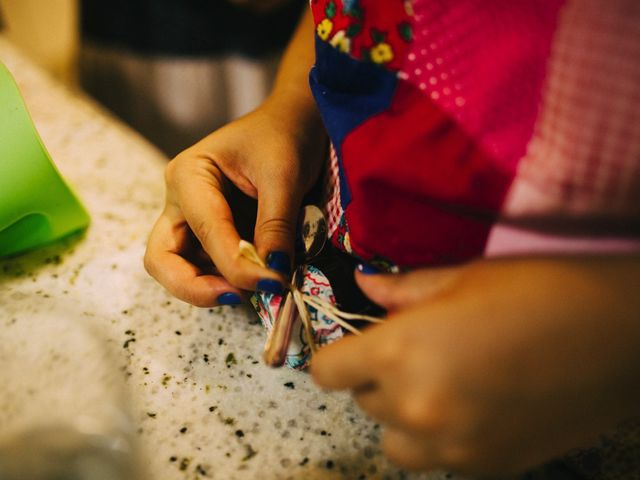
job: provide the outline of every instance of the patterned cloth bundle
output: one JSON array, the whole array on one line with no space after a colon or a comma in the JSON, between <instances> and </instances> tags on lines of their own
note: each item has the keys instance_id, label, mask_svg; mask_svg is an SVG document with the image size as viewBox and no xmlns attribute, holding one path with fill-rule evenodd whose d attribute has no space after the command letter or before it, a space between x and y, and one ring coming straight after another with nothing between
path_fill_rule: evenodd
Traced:
<instances>
[{"instance_id":1,"label":"patterned cloth bundle","mask_svg":"<svg viewBox=\"0 0 640 480\"><path fill-rule=\"evenodd\" d=\"M340 253L337 257L325 254L319 261L331 272L351 301L351 311L343 311L338 306L331 282L321 269L308 263L301 264L296 269L288 291L281 295L257 291L251 298L251 302L269 334L263 355L266 364L276 367L285 364L291 368L302 370L309 365L312 355L318 347L329 344L341 338L348 331L353 334L359 335L358 323L379 323L383 320L367 313L380 314L381 310L365 300L353 282L344 281L353 271L353 265L349 262L340 261ZM251 243L241 240L239 247L240 256L264 267L264 263ZM352 313L356 304L358 313ZM288 312L292 312L291 319Z\"/></svg>"}]
</instances>

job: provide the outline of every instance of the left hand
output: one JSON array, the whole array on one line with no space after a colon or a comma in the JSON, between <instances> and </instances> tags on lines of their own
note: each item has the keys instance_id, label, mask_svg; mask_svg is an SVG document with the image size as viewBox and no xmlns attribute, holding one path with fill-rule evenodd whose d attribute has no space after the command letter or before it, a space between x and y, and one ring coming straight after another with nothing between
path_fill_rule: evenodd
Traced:
<instances>
[{"instance_id":1,"label":"left hand","mask_svg":"<svg viewBox=\"0 0 640 480\"><path fill-rule=\"evenodd\" d=\"M328 389L350 389L363 410L386 425L383 443L384 452L393 461L408 469L448 468L472 474L506 474L520 471L584 444L622 419L640 413L640 333L638 289L640 282L640 260L634 257L566 258L479 261L462 267L419 270L401 275L357 275L358 284L372 300L389 309L388 321L365 332L363 336L352 336L321 349L314 358L311 369L315 382Z\"/></svg>"}]
</instances>

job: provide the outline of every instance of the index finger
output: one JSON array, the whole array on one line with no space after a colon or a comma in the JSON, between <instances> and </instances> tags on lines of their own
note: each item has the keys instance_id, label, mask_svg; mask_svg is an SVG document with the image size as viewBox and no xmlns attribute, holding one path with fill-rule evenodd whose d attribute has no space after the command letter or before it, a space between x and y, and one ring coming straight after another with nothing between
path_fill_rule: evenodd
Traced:
<instances>
[{"instance_id":1,"label":"index finger","mask_svg":"<svg viewBox=\"0 0 640 480\"><path fill-rule=\"evenodd\" d=\"M361 336L350 336L323 347L314 355L311 364L311 374L315 383L324 388L333 390L354 389L366 387L374 383L375 379L368 353L370 345L369 333Z\"/></svg>"},{"instance_id":2,"label":"index finger","mask_svg":"<svg viewBox=\"0 0 640 480\"><path fill-rule=\"evenodd\" d=\"M258 281L264 279L271 279L282 284L282 278L275 272L254 264L239 255L239 243L241 238L236 228L231 209L223 193L222 173L217 166L211 164L201 171L190 172L189 181L182 181L178 178L175 184L175 190L179 207L191 229L224 278L236 287L248 290L255 290Z\"/></svg>"},{"instance_id":3,"label":"index finger","mask_svg":"<svg viewBox=\"0 0 640 480\"><path fill-rule=\"evenodd\" d=\"M205 274L194 264L182 257L180 250L180 237L184 236L187 226L173 225L163 213L154 226L148 240L144 261L145 267L149 274L153 277L176 297L191 304L202 307L209 307L218 305L218 296L227 293L240 293L221 277Z\"/></svg>"}]
</instances>

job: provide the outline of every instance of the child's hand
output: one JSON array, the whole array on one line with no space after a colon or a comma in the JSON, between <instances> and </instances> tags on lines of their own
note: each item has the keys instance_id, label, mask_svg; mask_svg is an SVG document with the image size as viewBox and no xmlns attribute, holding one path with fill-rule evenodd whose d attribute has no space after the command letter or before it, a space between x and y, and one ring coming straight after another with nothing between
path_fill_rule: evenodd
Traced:
<instances>
[{"instance_id":1,"label":"child's hand","mask_svg":"<svg viewBox=\"0 0 640 480\"><path fill-rule=\"evenodd\" d=\"M278 290L286 279L292 256L297 216L304 196L318 176L326 153L323 130L318 123L311 129L274 100L270 100L254 112L216 131L180 154L168 164L166 171L166 206L151 232L145 257L145 265L149 273L177 297L198 306L212 306L221 303L240 303L240 290L256 290L259 280L263 289ZM272 252L280 252L267 259L270 269L262 268L238 256L239 230L254 234L253 242L263 259Z\"/></svg>"},{"instance_id":2,"label":"child's hand","mask_svg":"<svg viewBox=\"0 0 640 480\"><path fill-rule=\"evenodd\" d=\"M580 446L619 421L637 414L640 401L640 300L640 261L633 257L602 259L553 259L482 261L463 267L423 270L399 276L357 274L358 283L373 300L391 310L388 321L358 337L350 337L321 349L311 364L313 377L323 388L350 389L363 410L386 425L383 449L392 460L412 470L444 467L472 473L503 474L521 470Z\"/></svg>"}]
</instances>

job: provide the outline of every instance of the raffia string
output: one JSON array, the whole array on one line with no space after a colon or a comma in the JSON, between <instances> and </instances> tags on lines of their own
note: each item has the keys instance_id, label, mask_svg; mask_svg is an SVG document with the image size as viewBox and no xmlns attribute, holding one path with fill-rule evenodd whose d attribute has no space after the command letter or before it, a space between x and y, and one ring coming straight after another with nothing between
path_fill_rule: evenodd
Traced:
<instances>
[{"instance_id":1,"label":"raffia string","mask_svg":"<svg viewBox=\"0 0 640 480\"><path fill-rule=\"evenodd\" d=\"M293 282L290 286L305 332L312 354L316 351L317 347L313 338L313 332L308 310L307 305L313 308L335 322L343 328L356 335L362 334L358 329L345 320L358 320L367 321L373 323L381 323L385 320L376 317L345 312L329 302L320 299L303 293ZM266 266L258 254L253 244L244 240L240 240L239 249L239 255L244 258L258 265L266 268Z\"/></svg>"},{"instance_id":2,"label":"raffia string","mask_svg":"<svg viewBox=\"0 0 640 480\"><path fill-rule=\"evenodd\" d=\"M253 244L241 239L239 243L239 256L240 256L266 269L266 265L260 257L257 252Z\"/></svg>"},{"instance_id":3,"label":"raffia string","mask_svg":"<svg viewBox=\"0 0 640 480\"><path fill-rule=\"evenodd\" d=\"M311 350L312 356L317 351L317 347L315 341L310 316L304 301L304 296L300 290L296 286L292 284L292 294L300 315L301 321L303 325L307 342Z\"/></svg>"}]
</instances>

